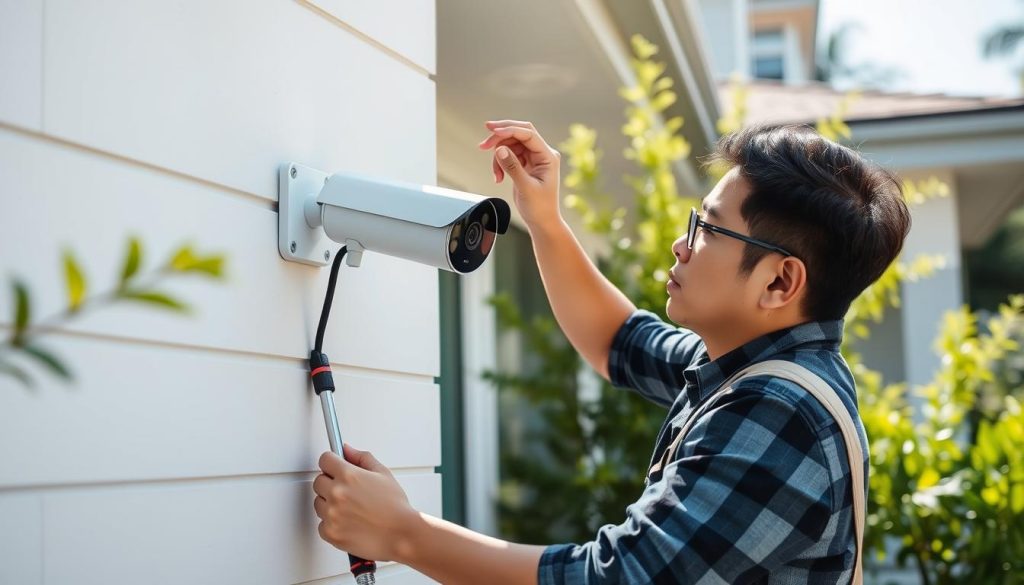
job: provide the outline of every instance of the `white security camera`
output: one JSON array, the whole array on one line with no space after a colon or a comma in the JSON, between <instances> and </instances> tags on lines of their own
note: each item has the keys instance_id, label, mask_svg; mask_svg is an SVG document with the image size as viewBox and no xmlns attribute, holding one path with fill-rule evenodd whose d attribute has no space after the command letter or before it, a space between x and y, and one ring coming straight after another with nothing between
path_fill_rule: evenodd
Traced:
<instances>
[{"instance_id":1,"label":"white security camera","mask_svg":"<svg viewBox=\"0 0 1024 585\"><path fill-rule=\"evenodd\" d=\"M468 273L478 268L492 251L497 235L507 233L511 214L509 204L500 198L487 197L444 188L385 180L349 173L338 173L331 175L293 163L286 163L280 167L279 218L279 252L284 259L319 266L327 265L332 260L328 239L347 246L346 264L359 267L363 249L408 259L453 272Z\"/></svg>"}]
</instances>

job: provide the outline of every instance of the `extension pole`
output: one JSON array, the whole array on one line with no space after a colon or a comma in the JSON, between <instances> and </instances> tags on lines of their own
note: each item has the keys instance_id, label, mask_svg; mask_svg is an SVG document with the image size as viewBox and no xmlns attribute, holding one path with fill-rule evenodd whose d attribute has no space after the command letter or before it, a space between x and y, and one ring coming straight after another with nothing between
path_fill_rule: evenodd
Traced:
<instances>
[{"instance_id":1,"label":"extension pole","mask_svg":"<svg viewBox=\"0 0 1024 585\"><path fill-rule=\"evenodd\" d=\"M326 429L331 451L344 459L342 438L333 398L334 384L330 369L329 361L326 355L314 349L311 353L310 360L310 370L316 392L320 398ZM371 585L375 584L376 563L351 554L349 554L350 569L358 585Z\"/></svg>"}]
</instances>

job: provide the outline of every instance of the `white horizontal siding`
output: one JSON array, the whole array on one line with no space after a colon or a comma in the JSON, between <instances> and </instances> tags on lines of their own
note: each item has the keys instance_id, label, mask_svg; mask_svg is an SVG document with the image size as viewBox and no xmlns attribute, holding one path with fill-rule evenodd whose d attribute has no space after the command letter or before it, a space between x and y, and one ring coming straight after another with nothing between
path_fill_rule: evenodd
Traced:
<instances>
[{"instance_id":1,"label":"white horizontal siding","mask_svg":"<svg viewBox=\"0 0 1024 585\"><path fill-rule=\"evenodd\" d=\"M282 0L240 3L224 0L181 2L134 2L127 0L49 0L45 3L43 128L46 133L275 200L277 189L277 164L290 160L327 171L349 170L427 184L436 180L435 131L435 89L433 81L299 3Z\"/></svg>"},{"instance_id":2,"label":"white horizontal siding","mask_svg":"<svg viewBox=\"0 0 1024 585\"><path fill-rule=\"evenodd\" d=\"M0 491L0 583L33 585L42 584L43 560L42 551L43 543L42 498L36 495L30 494L7 494Z\"/></svg>"},{"instance_id":3,"label":"white horizontal siding","mask_svg":"<svg viewBox=\"0 0 1024 585\"><path fill-rule=\"evenodd\" d=\"M415 585L432 584L436 582L421 574L401 565L390 565L383 565L377 574L377 582L392 585ZM308 581L297 585L348 585L353 582L352 576L346 575L339 577L333 577Z\"/></svg>"},{"instance_id":4,"label":"white horizontal siding","mask_svg":"<svg viewBox=\"0 0 1024 585\"><path fill-rule=\"evenodd\" d=\"M14 509L13 523L5 523L0 549L4 554L0 569L1 582L22 585L37 583L73 583L81 585L145 582L152 583L241 583L277 585L319 579L348 572L347 554L322 541L317 534L318 519L313 510L312 473L307 477L278 476L223 480L215 482L112 486L44 491L33 496L0 494L0 510ZM397 475L412 504L429 513L440 515L440 478L432 474L401 475ZM395 571L394 579L382 579L388 583L417 582L410 575Z\"/></svg>"},{"instance_id":5,"label":"white horizontal siding","mask_svg":"<svg viewBox=\"0 0 1024 585\"><path fill-rule=\"evenodd\" d=\"M330 271L283 261L277 251L277 214L268 207L205 184L14 132L0 131L0 174L6 180L0 217L0 250L17 252L3 254L3 269L23 277L31 286L37 316L56 314L67 303L59 263L63 246L74 249L96 292L114 286L128 235L136 232L145 240L152 269L183 242L194 241L199 249L225 253L228 260L228 281L218 285L196 278L172 279L162 287L194 305L195 317L185 317L134 305L113 306L68 324L70 330L275 356L308 358ZM360 269L342 268L323 349L337 363L434 376L439 373L438 293L436 269L368 252ZM10 288L0 286L0 307L9 306ZM0 312L0 320L9 321L8 312Z\"/></svg>"},{"instance_id":6,"label":"white horizontal siding","mask_svg":"<svg viewBox=\"0 0 1024 585\"><path fill-rule=\"evenodd\" d=\"M341 0L309 0L310 4L317 7L348 25L374 39L384 46L421 67L431 74L436 73L436 44L435 40L436 18L435 2L428 0L376 0L372 2L353 2Z\"/></svg>"},{"instance_id":7,"label":"white horizontal siding","mask_svg":"<svg viewBox=\"0 0 1024 585\"><path fill-rule=\"evenodd\" d=\"M115 342L86 337L51 338L43 342L64 358L75 374L75 385L48 384L38 392L27 392L8 379L0 378L0 433L11 440L0 441L0 488L34 485L283 473L317 470L317 457L329 448L319 400L310 387L307 371L299 360L272 360L222 353ZM438 388L428 381L369 372L336 370L336 403L343 440L372 452L389 467L432 469L440 464ZM52 379L39 372L39 381Z\"/></svg>"},{"instance_id":8,"label":"white horizontal siding","mask_svg":"<svg viewBox=\"0 0 1024 585\"><path fill-rule=\"evenodd\" d=\"M284 262L277 253L277 168L289 160L331 172L348 170L403 181L434 183L436 175L433 1L374 3L352 8L325 0L312 4L280 0L241 4L224 0L152 3L123 1L0 0L0 177L0 270L29 284L35 319L57 313L66 305L60 254L73 249L95 294L115 285L128 236L139 235L145 246L148 270L183 243L227 257L227 279L173 278L158 287L194 307L187 317L144 306L116 304L88 312L39 338L74 371L74 384L62 384L32 363L29 368L40 387L30 392L0 376L0 583L348 583L346 555L318 539L311 486L319 454L328 449L322 414L304 367L325 292L328 270ZM436 269L368 252L360 269L343 268L324 346L334 365L342 437L391 466L417 509L441 514L440 447L438 290ZM430 580L404 567L384 564L380 583L424 583ZM0 286L0 334L9 333L12 296L6 282Z\"/></svg>"},{"instance_id":9,"label":"white horizontal siding","mask_svg":"<svg viewBox=\"0 0 1024 585\"><path fill-rule=\"evenodd\" d=\"M37 130L41 127L42 39L42 0L0 0L0 81L0 120Z\"/></svg>"}]
</instances>

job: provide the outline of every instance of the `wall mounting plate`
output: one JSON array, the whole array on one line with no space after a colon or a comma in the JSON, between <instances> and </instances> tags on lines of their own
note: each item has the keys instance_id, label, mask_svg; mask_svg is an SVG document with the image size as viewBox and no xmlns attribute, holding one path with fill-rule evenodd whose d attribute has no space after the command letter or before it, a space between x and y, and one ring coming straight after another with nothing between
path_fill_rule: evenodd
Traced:
<instances>
[{"instance_id":1,"label":"wall mounting plate","mask_svg":"<svg viewBox=\"0 0 1024 585\"><path fill-rule=\"evenodd\" d=\"M316 197L330 175L309 167L289 162L281 165L279 171L279 233L278 238L280 255L286 260L322 267L330 263L336 251L336 246L326 235L322 227L311 228L305 219L304 206L310 197Z\"/></svg>"}]
</instances>

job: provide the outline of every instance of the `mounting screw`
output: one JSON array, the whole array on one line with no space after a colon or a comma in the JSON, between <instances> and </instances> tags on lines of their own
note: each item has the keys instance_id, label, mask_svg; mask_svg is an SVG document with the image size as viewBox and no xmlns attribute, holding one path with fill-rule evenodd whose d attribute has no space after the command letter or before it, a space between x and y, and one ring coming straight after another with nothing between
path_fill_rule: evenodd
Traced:
<instances>
[{"instance_id":1,"label":"mounting screw","mask_svg":"<svg viewBox=\"0 0 1024 585\"><path fill-rule=\"evenodd\" d=\"M331 255L330 250L325 250L324 255L324 259L329 262L330 261L330 257Z\"/></svg>"},{"instance_id":2,"label":"mounting screw","mask_svg":"<svg viewBox=\"0 0 1024 585\"><path fill-rule=\"evenodd\" d=\"M297 248L297 245L295 241L291 241L290 244L290 251L293 253L295 253Z\"/></svg>"},{"instance_id":3,"label":"mounting screw","mask_svg":"<svg viewBox=\"0 0 1024 585\"><path fill-rule=\"evenodd\" d=\"M325 177L324 178L324 183L325 185L328 181L329 180L329 176Z\"/></svg>"},{"instance_id":4,"label":"mounting screw","mask_svg":"<svg viewBox=\"0 0 1024 585\"><path fill-rule=\"evenodd\" d=\"M290 175L292 179L296 178L297 174L297 169L294 167L293 166L290 170Z\"/></svg>"}]
</instances>

